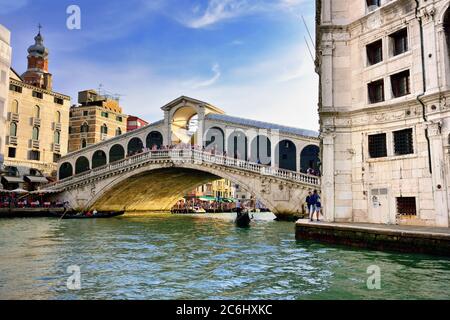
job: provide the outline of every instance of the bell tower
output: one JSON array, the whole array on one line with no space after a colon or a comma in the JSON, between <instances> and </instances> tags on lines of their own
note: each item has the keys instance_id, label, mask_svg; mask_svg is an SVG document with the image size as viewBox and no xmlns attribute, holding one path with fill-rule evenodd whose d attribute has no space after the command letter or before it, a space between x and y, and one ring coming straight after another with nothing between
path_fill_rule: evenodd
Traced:
<instances>
[{"instance_id":1,"label":"bell tower","mask_svg":"<svg viewBox=\"0 0 450 320\"><path fill-rule=\"evenodd\" d=\"M44 39L41 34L41 30L42 26L39 24L39 31L37 35L34 39L36 43L28 48L28 65L27 70L22 76L25 83L32 85L36 87L51 91L52 89L52 75L48 71L48 59L49 53L48 49L44 45Z\"/></svg>"}]
</instances>

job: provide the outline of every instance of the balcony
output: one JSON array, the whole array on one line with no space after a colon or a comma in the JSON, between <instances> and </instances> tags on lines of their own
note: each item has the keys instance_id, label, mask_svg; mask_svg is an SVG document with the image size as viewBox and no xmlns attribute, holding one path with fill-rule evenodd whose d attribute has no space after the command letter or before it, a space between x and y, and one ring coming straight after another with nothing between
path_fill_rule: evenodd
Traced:
<instances>
[{"instance_id":1,"label":"balcony","mask_svg":"<svg viewBox=\"0 0 450 320\"><path fill-rule=\"evenodd\" d=\"M17 137L13 136L9 136L8 135L6 144L9 145L13 145L17 146L18 142L18 141Z\"/></svg>"},{"instance_id":2,"label":"balcony","mask_svg":"<svg viewBox=\"0 0 450 320\"><path fill-rule=\"evenodd\" d=\"M19 122L19 114L17 113L10 112L9 115L8 120L11 122Z\"/></svg>"},{"instance_id":3,"label":"balcony","mask_svg":"<svg viewBox=\"0 0 450 320\"><path fill-rule=\"evenodd\" d=\"M38 140L30 140L31 148L34 149L39 149L40 147L40 141Z\"/></svg>"},{"instance_id":4,"label":"balcony","mask_svg":"<svg viewBox=\"0 0 450 320\"><path fill-rule=\"evenodd\" d=\"M60 153L61 149L61 145L56 143L54 143L52 147L53 152L58 153Z\"/></svg>"},{"instance_id":5,"label":"balcony","mask_svg":"<svg viewBox=\"0 0 450 320\"><path fill-rule=\"evenodd\" d=\"M100 140L103 141L104 141L108 139L107 134L103 133L101 133L100 136Z\"/></svg>"},{"instance_id":6,"label":"balcony","mask_svg":"<svg viewBox=\"0 0 450 320\"><path fill-rule=\"evenodd\" d=\"M88 137L88 133L86 132L80 132L80 138L82 138L86 139Z\"/></svg>"},{"instance_id":7,"label":"balcony","mask_svg":"<svg viewBox=\"0 0 450 320\"><path fill-rule=\"evenodd\" d=\"M40 127L41 125L41 119L39 118L32 118L32 126L36 127Z\"/></svg>"},{"instance_id":8,"label":"balcony","mask_svg":"<svg viewBox=\"0 0 450 320\"><path fill-rule=\"evenodd\" d=\"M53 123L53 130L56 131L61 131L62 127L62 124L60 123Z\"/></svg>"}]
</instances>

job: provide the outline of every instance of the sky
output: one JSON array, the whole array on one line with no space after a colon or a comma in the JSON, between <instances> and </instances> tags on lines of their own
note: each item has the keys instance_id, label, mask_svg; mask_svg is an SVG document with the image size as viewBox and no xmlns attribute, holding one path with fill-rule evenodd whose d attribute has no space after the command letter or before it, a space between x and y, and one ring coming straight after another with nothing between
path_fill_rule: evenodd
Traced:
<instances>
[{"instance_id":1,"label":"sky","mask_svg":"<svg viewBox=\"0 0 450 320\"><path fill-rule=\"evenodd\" d=\"M60 0L0 0L0 22L12 32L13 68L21 75L26 69L27 48L32 45L40 22L44 41L50 52L49 70L53 75L53 90L72 96L72 104L77 103L77 92L86 89L97 89L101 86L107 92L121 95L121 104L126 114L136 115L150 122L158 121L163 118L162 106L184 94L223 109L229 115L314 130L318 130L317 99L318 77L314 71L314 65L305 41L309 37L301 17L303 15L314 38L314 1L308 0ZM66 11L71 4L80 7L80 29L69 29L66 22L72 15Z\"/></svg>"}]
</instances>

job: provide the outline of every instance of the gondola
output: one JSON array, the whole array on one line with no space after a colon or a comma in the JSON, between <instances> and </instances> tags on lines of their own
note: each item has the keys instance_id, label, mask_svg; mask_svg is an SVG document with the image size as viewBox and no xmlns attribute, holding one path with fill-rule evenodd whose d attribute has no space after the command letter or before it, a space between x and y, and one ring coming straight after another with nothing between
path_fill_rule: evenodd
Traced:
<instances>
[{"instance_id":1,"label":"gondola","mask_svg":"<svg viewBox=\"0 0 450 320\"><path fill-rule=\"evenodd\" d=\"M126 212L122 211L116 211L114 212L99 212L94 215L95 214L89 215L85 214L87 213L82 213L82 214L74 212L70 212L63 214L60 213L54 214L54 216L63 219L91 219L106 218L110 218L120 216L124 214Z\"/></svg>"},{"instance_id":2,"label":"gondola","mask_svg":"<svg viewBox=\"0 0 450 320\"><path fill-rule=\"evenodd\" d=\"M243 213L238 213L235 222L236 226L242 228L249 228L250 226L251 219L249 213L247 212L241 212Z\"/></svg>"}]
</instances>

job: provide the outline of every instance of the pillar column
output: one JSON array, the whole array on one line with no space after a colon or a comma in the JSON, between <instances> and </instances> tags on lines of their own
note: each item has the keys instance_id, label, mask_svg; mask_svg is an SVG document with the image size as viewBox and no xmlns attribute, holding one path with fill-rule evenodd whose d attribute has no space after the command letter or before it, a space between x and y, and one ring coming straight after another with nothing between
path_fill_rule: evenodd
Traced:
<instances>
[{"instance_id":1,"label":"pillar column","mask_svg":"<svg viewBox=\"0 0 450 320\"><path fill-rule=\"evenodd\" d=\"M434 202L436 226L443 227L449 227L449 210L448 206L446 176L445 169L446 171L444 156L444 148L442 140L440 123L432 123L427 125L431 148L432 176L432 180L433 186L432 186Z\"/></svg>"},{"instance_id":2,"label":"pillar column","mask_svg":"<svg viewBox=\"0 0 450 320\"><path fill-rule=\"evenodd\" d=\"M167 110L165 111L164 112L164 125L165 137L163 137L164 143L162 144L167 145L171 145L172 143L171 124L170 113L171 112Z\"/></svg>"},{"instance_id":3,"label":"pillar column","mask_svg":"<svg viewBox=\"0 0 450 320\"><path fill-rule=\"evenodd\" d=\"M198 113L198 121L197 140L197 145L201 147L200 148L204 146L204 132L205 124L204 126L205 118L205 107L203 106L199 106Z\"/></svg>"},{"instance_id":4,"label":"pillar column","mask_svg":"<svg viewBox=\"0 0 450 320\"><path fill-rule=\"evenodd\" d=\"M335 177L334 156L335 148L334 146L335 134L330 132L322 133L321 137L322 141L322 164L321 193L322 191L321 197L323 205L323 213L326 221L331 222L335 222L335 192L334 188L335 184Z\"/></svg>"}]
</instances>

